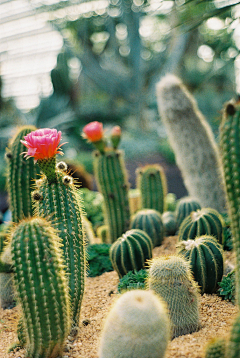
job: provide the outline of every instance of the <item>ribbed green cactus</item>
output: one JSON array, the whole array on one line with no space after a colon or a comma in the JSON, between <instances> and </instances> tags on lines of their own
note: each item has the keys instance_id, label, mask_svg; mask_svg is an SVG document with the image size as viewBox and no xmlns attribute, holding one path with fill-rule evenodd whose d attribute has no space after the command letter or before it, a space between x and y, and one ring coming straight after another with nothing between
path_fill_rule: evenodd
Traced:
<instances>
[{"instance_id":1,"label":"ribbed green cactus","mask_svg":"<svg viewBox=\"0 0 240 358\"><path fill-rule=\"evenodd\" d=\"M161 213L165 210L165 198L167 194L167 182L164 170L160 165L156 164L154 165L147 165L136 170L136 177L137 185L136 185L140 192L140 206L143 210L143 208L155 209Z\"/></svg>"},{"instance_id":2,"label":"ribbed green cactus","mask_svg":"<svg viewBox=\"0 0 240 358\"><path fill-rule=\"evenodd\" d=\"M171 255L173 256L164 256L155 258L150 261L149 264L148 287L161 297L167 304L171 320L171 329L173 338L182 335L189 334L196 331L200 328L199 315L199 294L197 285L193 279L189 264L186 260L179 256Z\"/></svg>"},{"instance_id":3,"label":"ribbed green cactus","mask_svg":"<svg viewBox=\"0 0 240 358\"><path fill-rule=\"evenodd\" d=\"M153 245L151 239L146 232L138 229L131 229L125 233L115 242L112 245L109 253L111 262L114 269L118 274L120 278L124 276L127 272L136 270L138 271L146 266L146 260L152 259L152 253Z\"/></svg>"},{"instance_id":4,"label":"ribbed green cactus","mask_svg":"<svg viewBox=\"0 0 240 358\"><path fill-rule=\"evenodd\" d=\"M22 220L12 233L11 242L12 257L14 266L14 281L17 293L17 297L21 307L23 331L26 343L27 357L36 358L51 358L59 356L63 352L64 344L70 329L70 312L68 292L66 276L64 270L61 249L61 242L55 231L45 219L35 218Z\"/></svg>"},{"instance_id":5,"label":"ribbed green cactus","mask_svg":"<svg viewBox=\"0 0 240 358\"><path fill-rule=\"evenodd\" d=\"M205 349L205 354L204 358L226 358L226 347L227 349L226 339L217 337L218 338L214 338L209 341Z\"/></svg>"},{"instance_id":6,"label":"ribbed green cactus","mask_svg":"<svg viewBox=\"0 0 240 358\"><path fill-rule=\"evenodd\" d=\"M158 107L161 119L166 128L169 141L174 151L177 163L182 174L184 182L190 196L194 197L198 199L202 207L211 207L221 212L226 211L226 191L224 185L223 173L220 153L211 128L207 121L199 110L196 101L178 77L168 74L160 80L157 86L157 95Z\"/></svg>"},{"instance_id":7,"label":"ribbed green cactus","mask_svg":"<svg viewBox=\"0 0 240 358\"><path fill-rule=\"evenodd\" d=\"M169 319L164 302L151 291L133 290L122 294L110 311L105 322L101 339L99 353L99 358L164 358L169 338Z\"/></svg>"},{"instance_id":8,"label":"ribbed green cactus","mask_svg":"<svg viewBox=\"0 0 240 358\"><path fill-rule=\"evenodd\" d=\"M38 176L40 172L38 167L34 163L34 159L32 158L27 159L21 154L26 151L26 147L20 142L27 134L36 129L34 126L23 126L18 129L15 135L11 140L7 149L6 150L6 157L8 162L7 181L7 189L9 194L10 208L12 215L12 221L16 223L24 218L29 217L33 215L33 209L31 201L31 193L33 189L33 185L35 180Z\"/></svg>"},{"instance_id":9,"label":"ribbed green cactus","mask_svg":"<svg viewBox=\"0 0 240 358\"><path fill-rule=\"evenodd\" d=\"M198 200L189 196L181 198L177 203L176 210L175 212L177 228L179 228L182 222L186 217L190 215L192 211L195 211L202 208Z\"/></svg>"},{"instance_id":10,"label":"ribbed green cactus","mask_svg":"<svg viewBox=\"0 0 240 358\"><path fill-rule=\"evenodd\" d=\"M194 240L181 241L178 245L178 253L182 256L189 261L192 273L195 280L200 287L202 293L212 293L216 291L217 285L222 279L224 266L223 251L222 245L217 242L216 238L210 235L204 235L195 238Z\"/></svg>"},{"instance_id":11,"label":"ribbed green cactus","mask_svg":"<svg viewBox=\"0 0 240 358\"><path fill-rule=\"evenodd\" d=\"M0 306L4 309L12 307L15 303L15 300L13 284L13 266L11 256L11 247L9 242L6 246L5 244L3 251L0 255Z\"/></svg>"},{"instance_id":12,"label":"ribbed green cactus","mask_svg":"<svg viewBox=\"0 0 240 358\"><path fill-rule=\"evenodd\" d=\"M240 344L240 316L239 312L237 316L235 319L231 328L230 336L228 344L226 357L231 358L239 358L240 352L240 348L239 350Z\"/></svg>"},{"instance_id":13,"label":"ribbed green cactus","mask_svg":"<svg viewBox=\"0 0 240 358\"><path fill-rule=\"evenodd\" d=\"M185 218L180 226L178 234L178 241L187 240L194 240L196 236L207 235L211 235L215 237L221 245L223 242L223 219L219 212L211 208L204 208L200 210L193 211L189 216Z\"/></svg>"},{"instance_id":14,"label":"ribbed green cactus","mask_svg":"<svg viewBox=\"0 0 240 358\"><path fill-rule=\"evenodd\" d=\"M160 246L163 240L164 236L164 228L162 220L161 215L159 212L154 209L143 209L139 211L131 218L131 229L139 229L144 231L148 234L152 241L153 245L153 247L158 246Z\"/></svg>"},{"instance_id":15,"label":"ribbed green cactus","mask_svg":"<svg viewBox=\"0 0 240 358\"><path fill-rule=\"evenodd\" d=\"M174 212L170 211L165 211L162 215L162 219L164 227L165 235L168 236L175 235L175 234L177 230L176 217Z\"/></svg>"},{"instance_id":16,"label":"ribbed green cactus","mask_svg":"<svg viewBox=\"0 0 240 358\"><path fill-rule=\"evenodd\" d=\"M122 152L118 150L110 150L103 153L96 151L94 161L94 171L98 189L102 194L104 198L104 217L105 223L109 228L108 233L109 237L108 241L112 243L117 240L120 236L130 228L130 208L128 194L129 186Z\"/></svg>"},{"instance_id":17,"label":"ribbed green cactus","mask_svg":"<svg viewBox=\"0 0 240 358\"><path fill-rule=\"evenodd\" d=\"M33 199L35 200L36 210L39 216L49 219L54 227L58 230L58 234L62 240L63 245L62 250L68 278L70 291L71 307L73 326L78 326L82 297L83 297L85 276L85 233L82 218L83 210L81 206L80 193L73 183L72 177L66 174L63 170L66 169L63 162L59 162L56 167L56 172L52 167L50 171L51 182L45 174L41 179L36 182L36 189L33 194ZM52 177L56 177L53 182ZM46 174L48 169L47 167Z\"/></svg>"}]
</instances>

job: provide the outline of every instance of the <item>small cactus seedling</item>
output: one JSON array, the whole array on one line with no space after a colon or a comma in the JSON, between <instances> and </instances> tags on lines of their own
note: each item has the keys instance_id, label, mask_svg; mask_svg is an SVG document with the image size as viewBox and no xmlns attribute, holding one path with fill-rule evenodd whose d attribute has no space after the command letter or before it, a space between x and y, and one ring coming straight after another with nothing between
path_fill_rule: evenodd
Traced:
<instances>
[{"instance_id":1,"label":"small cactus seedling","mask_svg":"<svg viewBox=\"0 0 240 358\"><path fill-rule=\"evenodd\" d=\"M171 321L172 338L182 335L189 334L198 330L200 326L199 319L199 307L198 303L199 299L199 294L197 285L193 279L189 264L186 260L179 256L172 255L172 256L157 257L149 261L148 287L161 297L167 304Z\"/></svg>"},{"instance_id":2,"label":"small cactus seedling","mask_svg":"<svg viewBox=\"0 0 240 358\"><path fill-rule=\"evenodd\" d=\"M134 290L126 292L120 296L110 311L106 319L100 343L99 358L105 358L164 358L169 338L169 319L164 302L151 291Z\"/></svg>"},{"instance_id":3,"label":"small cactus seedling","mask_svg":"<svg viewBox=\"0 0 240 358\"><path fill-rule=\"evenodd\" d=\"M14 281L18 300L20 304L22 313L22 322L26 345L27 357L36 358L52 358L62 354L66 338L69 333L70 325L70 312L68 292L66 276L64 272L61 249L61 242L55 231L45 219L35 217L36 218L22 220L12 233L11 242L12 257L14 268Z\"/></svg>"},{"instance_id":4,"label":"small cactus seedling","mask_svg":"<svg viewBox=\"0 0 240 358\"><path fill-rule=\"evenodd\" d=\"M138 229L131 229L125 233L115 242L112 245L109 253L111 262L114 269L118 274L120 278L124 276L127 272L136 270L137 271L144 268L146 264L146 261L152 258L152 254L153 246L151 239L146 232Z\"/></svg>"},{"instance_id":5,"label":"small cactus seedling","mask_svg":"<svg viewBox=\"0 0 240 358\"><path fill-rule=\"evenodd\" d=\"M160 165L157 164L153 165L147 165L141 168L138 168L136 172L136 177L137 185L136 185L140 192L140 207L143 209L147 208L156 210L162 213L165 209L165 198L167 194L167 182L164 170Z\"/></svg>"},{"instance_id":6,"label":"small cactus seedling","mask_svg":"<svg viewBox=\"0 0 240 358\"><path fill-rule=\"evenodd\" d=\"M223 250L222 245L218 243L214 237L210 235L202 235L204 236L197 237L193 240L181 241L178 245L178 253L182 256L189 261L192 273L195 280L200 287L202 293L212 293L216 291L218 282L220 282L222 278L223 274L224 259L223 258Z\"/></svg>"},{"instance_id":7,"label":"small cactus seedling","mask_svg":"<svg viewBox=\"0 0 240 358\"><path fill-rule=\"evenodd\" d=\"M9 194L11 214L12 214L12 220L15 224L24 218L33 216L33 208L31 200L31 194L33 190L33 185L35 180L40 173L39 168L35 166L33 158L29 158L29 161L21 155L25 148L23 144L20 142L27 134L36 129L34 126L24 126L19 128L14 137L12 138L6 151L6 157L8 162L7 179L7 189Z\"/></svg>"},{"instance_id":8,"label":"small cactus seedling","mask_svg":"<svg viewBox=\"0 0 240 358\"><path fill-rule=\"evenodd\" d=\"M199 209L201 209L201 206L198 200L189 196L181 198L177 203L176 210L175 212L177 228L179 228L182 222L185 218L191 214L191 212L196 211Z\"/></svg>"},{"instance_id":9,"label":"small cactus seedling","mask_svg":"<svg viewBox=\"0 0 240 358\"><path fill-rule=\"evenodd\" d=\"M226 339L217 337L212 339L208 342L206 347L205 350L205 354L204 358L224 358L226 357L226 353L227 345Z\"/></svg>"},{"instance_id":10,"label":"small cactus seedling","mask_svg":"<svg viewBox=\"0 0 240 358\"><path fill-rule=\"evenodd\" d=\"M163 240L164 236L164 228L162 219L161 215L158 210L152 209L143 209L139 211L131 218L131 229L139 229L145 231L149 236L152 240L153 244L153 247L158 246L160 246Z\"/></svg>"},{"instance_id":11,"label":"small cactus seedling","mask_svg":"<svg viewBox=\"0 0 240 358\"><path fill-rule=\"evenodd\" d=\"M193 240L197 237L204 235L213 235L221 245L223 242L223 220L221 216L218 211L211 208L203 208L203 209L192 212L189 216L185 218L180 226L178 236L178 241L187 240Z\"/></svg>"}]
</instances>

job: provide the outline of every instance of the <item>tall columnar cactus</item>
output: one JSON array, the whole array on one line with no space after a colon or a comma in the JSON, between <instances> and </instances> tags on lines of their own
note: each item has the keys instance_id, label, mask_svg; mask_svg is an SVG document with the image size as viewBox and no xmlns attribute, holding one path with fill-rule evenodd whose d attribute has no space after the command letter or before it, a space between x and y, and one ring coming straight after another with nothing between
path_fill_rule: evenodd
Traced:
<instances>
[{"instance_id":1,"label":"tall columnar cactus","mask_svg":"<svg viewBox=\"0 0 240 358\"><path fill-rule=\"evenodd\" d=\"M158 210L152 209L142 209L132 216L131 221L131 229L139 229L145 231L149 236L152 240L153 244L153 247L158 246L160 246L164 238L164 228L162 219L161 215Z\"/></svg>"},{"instance_id":2,"label":"tall columnar cactus","mask_svg":"<svg viewBox=\"0 0 240 358\"><path fill-rule=\"evenodd\" d=\"M122 294L110 311L106 319L100 343L99 358L106 358L162 358L164 357L169 339L169 319L164 302L151 291L133 290Z\"/></svg>"},{"instance_id":3,"label":"tall columnar cactus","mask_svg":"<svg viewBox=\"0 0 240 358\"><path fill-rule=\"evenodd\" d=\"M52 358L61 355L70 327L70 311L66 276L64 272L61 249L61 242L55 231L45 219L34 217L36 218L22 220L12 233L11 244L12 256L14 268L14 281L17 293L17 297L21 307L22 314L21 323L23 327L24 340L26 343L27 357L36 358Z\"/></svg>"},{"instance_id":4,"label":"tall columnar cactus","mask_svg":"<svg viewBox=\"0 0 240 358\"><path fill-rule=\"evenodd\" d=\"M141 168L137 168L136 173L137 188L139 189L140 193L140 206L142 209L145 208L154 209L162 213L164 212L166 206L165 203L165 198L167 194L167 182L164 170L160 165L156 164L154 165L147 165Z\"/></svg>"},{"instance_id":5,"label":"tall columnar cactus","mask_svg":"<svg viewBox=\"0 0 240 358\"><path fill-rule=\"evenodd\" d=\"M198 200L189 196L188 196L180 199L177 203L175 214L176 214L176 220L177 228L179 228L182 222L186 217L190 215L192 211L195 211L202 208Z\"/></svg>"},{"instance_id":6,"label":"tall columnar cactus","mask_svg":"<svg viewBox=\"0 0 240 358\"><path fill-rule=\"evenodd\" d=\"M223 242L223 219L221 215L215 210L211 208L203 208L203 209L192 212L189 216L185 218L180 226L178 236L178 241L187 240L193 240L197 237L203 235L211 235L215 237L221 245Z\"/></svg>"},{"instance_id":7,"label":"tall columnar cactus","mask_svg":"<svg viewBox=\"0 0 240 358\"><path fill-rule=\"evenodd\" d=\"M34 126L24 126L19 128L14 136L11 140L7 149L6 150L6 157L8 162L7 181L7 187L9 195L10 207L12 215L12 221L16 223L22 219L33 215L33 209L31 201L31 193L33 189L34 180L37 178L40 172L38 167L34 165L34 159L32 158L27 159L23 157L22 153L26 149L24 145L20 142L27 134L36 129Z\"/></svg>"},{"instance_id":8,"label":"tall columnar cactus","mask_svg":"<svg viewBox=\"0 0 240 358\"><path fill-rule=\"evenodd\" d=\"M36 183L36 188L32 196L36 206L36 211L39 216L46 218L51 221L52 225L58 230L58 234L62 240L62 249L69 286L69 291L71 302L72 326L78 326L82 297L83 297L85 276L85 233L83 228L82 213L80 194L73 183L73 178L65 173L67 166L64 162L59 162L56 166L56 154L59 153L59 143L61 139L61 133L55 130L43 129L30 133L25 139L25 144L28 148L28 155L34 155L40 168L43 173L42 177Z\"/></svg>"},{"instance_id":9,"label":"tall columnar cactus","mask_svg":"<svg viewBox=\"0 0 240 358\"><path fill-rule=\"evenodd\" d=\"M118 274L120 278L122 277L130 271L138 271L146 266L146 261L152 258L152 254L153 246L152 241L148 234L142 230L136 229L131 229L125 233L115 242L112 245L109 253L111 262L114 269Z\"/></svg>"},{"instance_id":10,"label":"tall columnar cactus","mask_svg":"<svg viewBox=\"0 0 240 358\"><path fill-rule=\"evenodd\" d=\"M223 250L222 245L217 242L216 238L210 235L204 235L195 238L194 240L181 241L178 246L178 253L182 256L189 261L192 273L195 280L200 287L202 293L211 293L215 292L218 282L222 281L224 261L223 256Z\"/></svg>"},{"instance_id":11,"label":"tall columnar cactus","mask_svg":"<svg viewBox=\"0 0 240 358\"><path fill-rule=\"evenodd\" d=\"M98 122L92 122L85 126L84 129L85 137L94 143L98 150L95 151L94 164L94 171L98 189L102 194L104 198L104 216L105 224L108 225L108 241L111 243L115 242L120 236L130 228L130 208L128 192L129 186L123 155L121 151L117 149L120 139L120 130L114 131L114 127L111 135L112 147L106 147L106 143L103 137L102 124Z\"/></svg>"},{"instance_id":12,"label":"tall columnar cactus","mask_svg":"<svg viewBox=\"0 0 240 358\"><path fill-rule=\"evenodd\" d=\"M164 256L155 258L150 261L149 264L148 287L161 297L167 303L167 307L169 311L171 322L172 338L182 335L189 334L196 331L200 328L199 315L199 307L198 303L199 299L199 294L197 285L194 280L191 272L189 262L179 256L171 255L173 256Z\"/></svg>"},{"instance_id":13,"label":"tall columnar cactus","mask_svg":"<svg viewBox=\"0 0 240 358\"><path fill-rule=\"evenodd\" d=\"M157 85L157 96L159 112L162 120L166 128L170 143L175 153L177 163L181 171L185 185L189 193L189 195L198 199L202 207L211 207L221 212L226 211L226 191L224 185L223 172L220 154L210 126L200 112L194 99L183 84L180 79L173 75L166 75Z\"/></svg>"}]
</instances>

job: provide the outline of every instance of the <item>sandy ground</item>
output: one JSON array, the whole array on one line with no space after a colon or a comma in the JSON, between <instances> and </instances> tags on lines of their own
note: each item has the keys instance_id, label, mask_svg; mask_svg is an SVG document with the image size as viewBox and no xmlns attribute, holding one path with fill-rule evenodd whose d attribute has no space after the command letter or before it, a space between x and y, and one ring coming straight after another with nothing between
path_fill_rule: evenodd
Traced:
<instances>
[{"instance_id":1,"label":"sandy ground","mask_svg":"<svg viewBox=\"0 0 240 358\"><path fill-rule=\"evenodd\" d=\"M69 337L63 358L98 358L98 350L102 327L106 316L110 308L112 303L117 296L118 275L114 271L92 278L86 278L85 292L81 312L79 335L74 339ZM227 337L231 328L232 323L237 313L237 307L230 302L223 300L214 294L210 295L204 294L200 300L200 307L201 329L197 332L187 335L178 337L169 342L165 358L203 358L206 344L211 338L218 336ZM23 349L8 353L8 349L12 344L16 342L16 329L19 312L18 307L8 310L0 309L0 358L20 358L25 357L25 353ZM154 249L153 254L154 257L164 254L172 254L175 250L176 237L169 237L164 240L163 245ZM229 259L229 253L226 253L226 259Z\"/></svg>"}]
</instances>

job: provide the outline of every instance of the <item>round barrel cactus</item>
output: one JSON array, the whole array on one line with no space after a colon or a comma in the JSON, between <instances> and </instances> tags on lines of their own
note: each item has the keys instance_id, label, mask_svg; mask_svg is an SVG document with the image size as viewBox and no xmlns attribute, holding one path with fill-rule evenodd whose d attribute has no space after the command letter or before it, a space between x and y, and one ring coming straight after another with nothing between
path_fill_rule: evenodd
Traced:
<instances>
[{"instance_id":1,"label":"round barrel cactus","mask_svg":"<svg viewBox=\"0 0 240 358\"><path fill-rule=\"evenodd\" d=\"M211 235L215 237L221 245L223 242L223 219L221 215L217 210L210 208L205 208L192 212L189 216L185 218L180 226L178 235L179 233L178 241L187 240L193 240L197 237L203 235Z\"/></svg>"},{"instance_id":2,"label":"round barrel cactus","mask_svg":"<svg viewBox=\"0 0 240 358\"><path fill-rule=\"evenodd\" d=\"M146 261L152 258L152 252L153 246L152 241L148 234L142 230L138 229L131 229L125 233L115 242L112 245L109 253L111 262L114 269L118 274L120 278L122 277L130 271L139 270L145 267Z\"/></svg>"},{"instance_id":3,"label":"round barrel cactus","mask_svg":"<svg viewBox=\"0 0 240 358\"><path fill-rule=\"evenodd\" d=\"M179 228L182 222L186 217L190 215L192 211L195 211L202 208L198 200L192 197L188 196L185 197L181 198L177 203L175 214L176 216L176 222L177 228Z\"/></svg>"},{"instance_id":4,"label":"round barrel cactus","mask_svg":"<svg viewBox=\"0 0 240 358\"><path fill-rule=\"evenodd\" d=\"M197 237L193 240L182 241L178 246L179 251L177 252L189 261L192 272L195 280L200 287L202 293L214 293L217 287L217 283L221 281L223 274L224 261L223 256L223 250L222 245L218 243L214 237L210 235L202 235L204 236Z\"/></svg>"},{"instance_id":5,"label":"round barrel cactus","mask_svg":"<svg viewBox=\"0 0 240 358\"><path fill-rule=\"evenodd\" d=\"M134 229L139 229L145 231L149 236L151 238L153 243L153 247L158 246L160 246L163 240L164 236L164 228L161 215L159 212L153 209L144 209L139 211L132 217L131 222L131 228Z\"/></svg>"},{"instance_id":6,"label":"round barrel cactus","mask_svg":"<svg viewBox=\"0 0 240 358\"><path fill-rule=\"evenodd\" d=\"M162 215L162 219L164 227L165 235L168 236L175 235L177 229L176 218L175 213L171 211L165 211Z\"/></svg>"}]
</instances>

